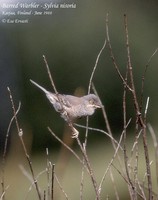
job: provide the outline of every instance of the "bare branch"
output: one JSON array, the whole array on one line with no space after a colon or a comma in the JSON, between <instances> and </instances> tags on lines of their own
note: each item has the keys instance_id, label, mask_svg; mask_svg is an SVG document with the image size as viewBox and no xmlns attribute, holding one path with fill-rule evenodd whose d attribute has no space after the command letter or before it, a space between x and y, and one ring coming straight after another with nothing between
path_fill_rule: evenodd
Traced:
<instances>
[{"instance_id":1,"label":"bare branch","mask_svg":"<svg viewBox=\"0 0 158 200\"><path fill-rule=\"evenodd\" d=\"M88 128L89 130L96 131L104 134L110 138L114 143L118 145L119 143L113 138L114 137L110 135L110 134L103 130L95 128L89 127ZM88 127L78 124L75 123L76 126L81 128L85 128L85 129ZM122 151L124 149L120 146L122 145L119 146Z\"/></svg>"},{"instance_id":2,"label":"bare branch","mask_svg":"<svg viewBox=\"0 0 158 200\"><path fill-rule=\"evenodd\" d=\"M154 57L158 50L158 47L151 56L148 61L145 67L144 73L142 77L142 80L141 93L140 108L140 112L142 110L143 102L144 91L145 79L146 73L152 59Z\"/></svg>"},{"instance_id":3,"label":"bare branch","mask_svg":"<svg viewBox=\"0 0 158 200\"><path fill-rule=\"evenodd\" d=\"M15 118L14 116L13 116L10 121L7 131L6 137L5 140L3 153L2 158L2 182L1 180L2 189L3 197L2 195L3 200L4 200L5 196L5 181L4 174L5 168L4 170L5 166L6 154L7 150L9 135L10 130L12 123ZM21 105L20 101L19 104L18 108L16 112L16 116L17 115L20 109Z\"/></svg>"},{"instance_id":4,"label":"bare branch","mask_svg":"<svg viewBox=\"0 0 158 200\"><path fill-rule=\"evenodd\" d=\"M51 182L52 180L51 191L51 200L54 200L54 184L55 170L55 164L53 164L52 167L52 177Z\"/></svg>"},{"instance_id":5,"label":"bare branch","mask_svg":"<svg viewBox=\"0 0 158 200\"><path fill-rule=\"evenodd\" d=\"M150 98L148 96L146 103L145 111L144 114L144 118L146 122L146 117L148 109L149 103Z\"/></svg>"},{"instance_id":6,"label":"bare branch","mask_svg":"<svg viewBox=\"0 0 158 200\"><path fill-rule=\"evenodd\" d=\"M100 51L98 55L97 56L95 64L90 77L88 89L88 94L90 94L90 90L92 85L92 82L94 75L95 72L98 64L99 59L105 47L107 42L106 43L106 38L103 44L103 46Z\"/></svg>"},{"instance_id":7,"label":"bare branch","mask_svg":"<svg viewBox=\"0 0 158 200\"><path fill-rule=\"evenodd\" d=\"M143 137L144 151L146 163L147 176L148 180L148 187L149 199L152 200L152 185L151 174L150 165L148 149L146 133L146 126L145 122L144 122L141 114L140 109L137 98L135 87L134 83L133 70L131 62L131 58L129 44L128 26L127 25L127 17L128 16L124 15L124 24L125 28L126 42L127 55L128 63L129 74L131 86L131 91L133 96L133 100L136 113L139 125L140 125L143 131L142 134Z\"/></svg>"},{"instance_id":8,"label":"bare branch","mask_svg":"<svg viewBox=\"0 0 158 200\"><path fill-rule=\"evenodd\" d=\"M106 38L105 40L102 47L97 56L96 61L91 74L88 87L88 94L90 94L91 86L92 86L92 82L94 75L95 72L98 65L98 62L101 55L106 45ZM85 139L85 143L84 141L86 147L88 136L88 128L86 130ZM86 127L88 127L89 121L89 117L87 115L86 122Z\"/></svg>"},{"instance_id":9,"label":"bare branch","mask_svg":"<svg viewBox=\"0 0 158 200\"><path fill-rule=\"evenodd\" d=\"M100 193L98 191L96 179L94 175L94 173L89 160L86 150L85 145L82 146L81 142L80 142L79 138L76 138L77 142L79 146L84 159L88 169L92 183L96 194L96 200L99 200L100 198Z\"/></svg>"},{"instance_id":10,"label":"bare branch","mask_svg":"<svg viewBox=\"0 0 158 200\"><path fill-rule=\"evenodd\" d=\"M54 177L59 187L63 194L66 199L66 200L70 200L68 197L68 196L64 190L56 174L54 174Z\"/></svg>"},{"instance_id":11,"label":"bare branch","mask_svg":"<svg viewBox=\"0 0 158 200\"><path fill-rule=\"evenodd\" d=\"M9 186L9 185L5 188L4 189L4 190L1 195L0 198L0 200L3 200L6 192L8 190Z\"/></svg>"},{"instance_id":12,"label":"bare branch","mask_svg":"<svg viewBox=\"0 0 158 200\"><path fill-rule=\"evenodd\" d=\"M42 200L38 184L36 179L34 173L32 165L32 163L28 154L27 151L23 138L23 130L20 128L17 117L17 113L15 107L15 106L11 92L8 86L9 97L10 95L10 100L12 105L13 113L15 120L17 130L22 146L26 157L31 171L32 176L36 189L39 200Z\"/></svg>"},{"instance_id":13,"label":"bare branch","mask_svg":"<svg viewBox=\"0 0 158 200\"><path fill-rule=\"evenodd\" d=\"M60 143L67 149L78 159L81 164L83 164L83 162L80 158L75 152L72 148L71 148L58 137L48 126L49 133L50 132Z\"/></svg>"},{"instance_id":14,"label":"bare branch","mask_svg":"<svg viewBox=\"0 0 158 200\"><path fill-rule=\"evenodd\" d=\"M98 65L98 62L101 55L106 45L106 38L105 40L102 47L97 56L96 61L91 74L88 87L88 94L90 94L91 86L92 86L92 82L94 75L95 72ZM86 128L85 139L84 144L85 148L86 148L88 136L88 130L89 122L89 118L87 115L86 122ZM82 199L83 182L84 176L84 168L82 168L81 184L80 191L80 195L82 196L80 196ZM96 195L97 193L97 187L96 189ZM83 164L84 162L84 157L83 159Z\"/></svg>"},{"instance_id":15,"label":"bare branch","mask_svg":"<svg viewBox=\"0 0 158 200\"><path fill-rule=\"evenodd\" d=\"M131 184L129 183L127 178L124 176L123 175L119 169L112 163L112 167L113 165L114 169L116 169L116 170L124 180L129 186ZM139 196L139 197L143 199L143 195L141 194L137 191L137 193Z\"/></svg>"},{"instance_id":16,"label":"bare branch","mask_svg":"<svg viewBox=\"0 0 158 200\"><path fill-rule=\"evenodd\" d=\"M152 137L153 142L155 150L155 155L156 165L155 169L156 167L156 173L157 185L158 187L158 143L157 136L152 126L148 123L147 126L148 124L148 128L150 133ZM158 199L158 194L157 197Z\"/></svg>"},{"instance_id":17,"label":"bare branch","mask_svg":"<svg viewBox=\"0 0 158 200\"><path fill-rule=\"evenodd\" d=\"M113 156L110 162L109 163L107 168L106 171L105 171L101 181L99 185L98 191L100 195L102 189L102 185L108 172L109 171L112 164L117 154L120 147L120 143L121 144L124 132L121 133L123 134L121 134L119 142Z\"/></svg>"},{"instance_id":18,"label":"bare branch","mask_svg":"<svg viewBox=\"0 0 158 200\"><path fill-rule=\"evenodd\" d=\"M113 174L111 168L110 168L109 172L110 170L110 177L113 184L114 189L115 193L116 200L119 200L120 199L119 196L116 185Z\"/></svg>"},{"instance_id":19,"label":"bare branch","mask_svg":"<svg viewBox=\"0 0 158 200\"><path fill-rule=\"evenodd\" d=\"M132 91L132 90L123 77L116 62L116 60L114 56L111 44L109 35L108 20L108 15L107 13L106 20L106 28L107 42L109 47L110 53L111 58L115 68L119 76L123 83L124 84L125 84L127 88L131 91Z\"/></svg>"},{"instance_id":20,"label":"bare branch","mask_svg":"<svg viewBox=\"0 0 158 200\"><path fill-rule=\"evenodd\" d=\"M72 132L72 138L74 138L78 137L79 133L73 126L73 125L72 121L71 121L69 116L65 109L64 110L63 104L60 98L59 94L57 90L51 74L48 63L45 56L43 54L43 57L47 71L50 81L57 97L61 107L62 108L60 112L61 114L64 113L64 117L65 115L67 119L67 123L70 128Z\"/></svg>"},{"instance_id":21,"label":"bare branch","mask_svg":"<svg viewBox=\"0 0 158 200\"><path fill-rule=\"evenodd\" d=\"M45 55L43 55L44 63L45 61L45 67L46 65L48 75L50 80L55 93L56 93L57 96L58 94L58 92L55 85L50 71L48 63L46 59Z\"/></svg>"}]
</instances>

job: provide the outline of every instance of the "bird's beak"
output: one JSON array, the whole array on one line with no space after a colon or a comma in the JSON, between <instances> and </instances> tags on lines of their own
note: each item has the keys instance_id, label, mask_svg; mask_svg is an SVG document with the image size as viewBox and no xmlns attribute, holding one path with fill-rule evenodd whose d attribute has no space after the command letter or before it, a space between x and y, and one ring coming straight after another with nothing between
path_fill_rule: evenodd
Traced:
<instances>
[{"instance_id":1,"label":"bird's beak","mask_svg":"<svg viewBox=\"0 0 158 200\"><path fill-rule=\"evenodd\" d=\"M95 108L101 108L105 107L101 104L97 105L94 105Z\"/></svg>"}]
</instances>

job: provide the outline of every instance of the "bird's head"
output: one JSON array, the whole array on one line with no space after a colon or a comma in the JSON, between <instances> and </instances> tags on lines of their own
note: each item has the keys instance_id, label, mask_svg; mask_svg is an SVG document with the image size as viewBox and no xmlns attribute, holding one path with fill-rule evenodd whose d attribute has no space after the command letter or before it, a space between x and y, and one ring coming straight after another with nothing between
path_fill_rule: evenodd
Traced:
<instances>
[{"instance_id":1,"label":"bird's head","mask_svg":"<svg viewBox=\"0 0 158 200\"><path fill-rule=\"evenodd\" d=\"M88 105L86 106L91 107L95 109L100 108L104 107L103 106L100 101L98 97L97 96L93 94L88 94L90 95L86 95L85 98L88 102Z\"/></svg>"}]
</instances>

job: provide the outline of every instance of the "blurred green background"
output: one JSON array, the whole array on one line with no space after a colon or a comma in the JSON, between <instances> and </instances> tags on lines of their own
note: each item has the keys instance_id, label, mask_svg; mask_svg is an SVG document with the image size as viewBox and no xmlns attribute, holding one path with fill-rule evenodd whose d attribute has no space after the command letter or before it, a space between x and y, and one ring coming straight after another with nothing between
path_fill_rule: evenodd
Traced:
<instances>
[{"instance_id":1,"label":"blurred green background","mask_svg":"<svg viewBox=\"0 0 158 200\"><path fill-rule=\"evenodd\" d=\"M46 148L56 150L60 148L59 143L48 133L47 126L50 126L57 135L62 137L65 127L65 123L54 110L44 95L35 87L30 83L29 79L32 79L49 90L52 90L43 60L42 55L45 55L49 64L53 79L59 92L65 94L74 94L77 88L81 88L86 94L90 76L98 54L103 44L106 33L105 24L106 14L109 13L109 31L112 45L116 59L122 73L125 74L125 70L127 62L125 42L125 33L124 28L123 15L127 13L129 31L130 47L136 87L139 99L141 84L141 80L146 64L153 53L158 46L158 3L156 0L146 1L136 0L132 1L128 0L101 0L97 1L91 0L85 1L73 1L77 4L75 9L52 9L52 15L48 16L30 16L28 24L15 24L0 23L0 73L0 90L1 94L0 103L0 121L1 132L4 138L9 122L12 116L11 105L6 87L9 86L13 94L16 105L21 101L21 109L18 115L20 123L28 140L28 146L32 152L44 153ZM114 134L120 135L123 127L122 114L122 99L123 89L122 84L112 64L107 46L101 55L93 81L100 97L106 109L112 129ZM157 129L158 109L157 103L158 99L157 89L158 81L157 77L158 71L158 56L156 53L148 69L145 81L144 102L149 95L150 99L148 114L148 121ZM106 130L105 123L100 110L98 110L90 119L90 126ZM104 135L92 133L89 138L96 149L100 146L100 142ZM12 127L12 135L10 144L15 144L16 148L11 147L12 151L18 152L18 146L14 141L16 136L15 127ZM128 118L133 117L134 123L133 108L131 100L128 104ZM80 138L84 138L85 130L80 128ZM1 142L1 150L3 147L3 142ZM83 119L80 123L85 123Z\"/></svg>"},{"instance_id":2,"label":"blurred green background","mask_svg":"<svg viewBox=\"0 0 158 200\"><path fill-rule=\"evenodd\" d=\"M105 20L107 12L109 12L109 32L115 56L121 71L124 75L127 61L125 43L125 36L123 20L123 13L127 14L128 20L130 43L132 61L136 86L138 90L138 95L140 94L141 82L141 78L148 60L156 48L158 43L157 34L158 27L157 20L157 9L158 3L155 1L88 1L84 2L75 2L77 6L75 9L53 9L52 16L32 16L29 20L29 24L0 24L1 40L1 70L4 71L1 75L1 88L6 91L6 86L10 87L13 93L16 91L14 98L16 102L21 101L22 105L20 116L20 120L32 130L34 138L33 146L37 148L49 145L50 138L45 136L47 132L46 127L51 126L59 135L62 134L64 123L62 119L56 114L52 107L43 94L29 82L30 78L34 80L46 88L52 90L43 60L42 55L45 55L49 64L56 86L59 92L65 94L73 94L77 87L82 87L87 92L88 83L97 56L103 44L105 36ZM106 48L102 54L93 80L99 95L107 110L110 122L114 132L122 129L122 85L110 59L108 48ZM158 57L155 55L147 72L145 84L145 99L150 96L149 118L152 123L156 125L157 113L157 61ZM91 117L94 126L104 127L104 123L101 112L97 111L96 115ZM3 106L3 102L9 102L5 112L10 112L9 100L7 91L3 97L1 105ZM130 103L129 113L130 118L132 108ZM9 121L12 114L6 119L4 119ZM13 79L11 83L10 79Z\"/></svg>"}]
</instances>

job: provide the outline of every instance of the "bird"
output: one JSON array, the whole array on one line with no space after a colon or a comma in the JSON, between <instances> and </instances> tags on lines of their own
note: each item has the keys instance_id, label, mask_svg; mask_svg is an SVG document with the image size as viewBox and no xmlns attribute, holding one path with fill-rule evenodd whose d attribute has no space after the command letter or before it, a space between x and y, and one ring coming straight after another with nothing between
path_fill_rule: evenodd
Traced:
<instances>
[{"instance_id":1,"label":"bird","mask_svg":"<svg viewBox=\"0 0 158 200\"><path fill-rule=\"evenodd\" d=\"M47 90L43 87L34 81L30 79L31 83L38 87L39 89L43 91L50 102L53 106L56 111L60 113L62 118L67 122L72 122L78 118L80 118L93 115L96 109L98 108L102 108L102 106L101 102L98 97L94 94L90 94L80 97L75 96L71 95L59 94L53 93Z\"/></svg>"}]
</instances>

